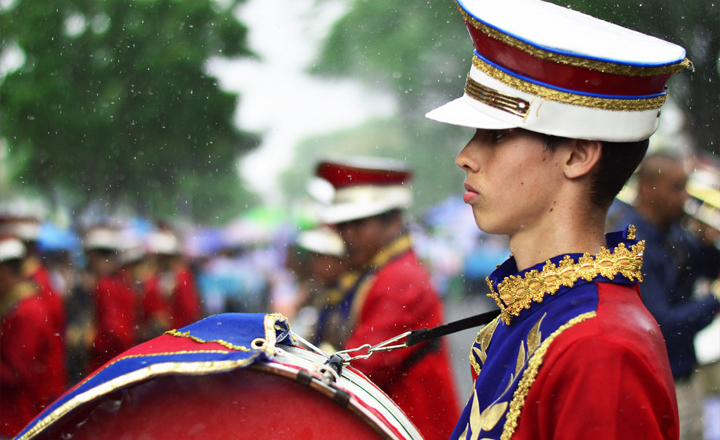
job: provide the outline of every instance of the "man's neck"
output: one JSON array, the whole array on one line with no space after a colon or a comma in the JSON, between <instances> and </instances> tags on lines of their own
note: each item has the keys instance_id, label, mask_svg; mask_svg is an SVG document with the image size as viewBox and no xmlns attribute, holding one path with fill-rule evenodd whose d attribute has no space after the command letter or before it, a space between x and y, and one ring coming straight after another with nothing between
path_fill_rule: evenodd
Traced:
<instances>
[{"instance_id":1,"label":"man's neck","mask_svg":"<svg viewBox=\"0 0 720 440\"><path fill-rule=\"evenodd\" d=\"M598 213L593 216L584 216L578 215L568 216L552 219L544 224L539 225L534 231L524 230L509 237L509 247L515 259L517 266L520 271L546 261L556 256L573 253L587 253L591 255L597 254L601 247L606 246L605 233L605 213Z\"/></svg>"}]
</instances>

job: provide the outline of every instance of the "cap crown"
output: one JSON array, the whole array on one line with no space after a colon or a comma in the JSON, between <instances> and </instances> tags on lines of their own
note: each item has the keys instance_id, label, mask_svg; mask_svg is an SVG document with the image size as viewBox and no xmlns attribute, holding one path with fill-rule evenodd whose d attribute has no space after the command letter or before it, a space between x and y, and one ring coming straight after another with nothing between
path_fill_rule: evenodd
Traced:
<instances>
[{"instance_id":1,"label":"cap crown","mask_svg":"<svg viewBox=\"0 0 720 440\"><path fill-rule=\"evenodd\" d=\"M411 204L412 198L410 183L413 174L404 162L391 159L362 157L351 157L340 159L323 161L317 165L316 175L320 178L328 181L335 190L331 202L321 210L320 215L321 220L327 223L338 223L377 215L395 209L405 209Z\"/></svg>"}]
</instances>

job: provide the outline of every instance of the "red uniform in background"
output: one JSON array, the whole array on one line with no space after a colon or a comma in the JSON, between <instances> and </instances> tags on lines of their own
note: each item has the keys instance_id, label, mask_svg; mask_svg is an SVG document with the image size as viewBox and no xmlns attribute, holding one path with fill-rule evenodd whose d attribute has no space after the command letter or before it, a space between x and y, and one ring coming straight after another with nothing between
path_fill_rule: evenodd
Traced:
<instances>
[{"instance_id":1,"label":"red uniform in background","mask_svg":"<svg viewBox=\"0 0 720 440\"><path fill-rule=\"evenodd\" d=\"M156 312L160 309L157 304L157 298L161 298L164 302L166 310L170 318L170 328L175 329L184 327L199 320L202 316L202 310L193 274L188 267L183 266L178 270L169 270L153 277L147 282L145 288L147 301L146 312Z\"/></svg>"},{"instance_id":2,"label":"red uniform in background","mask_svg":"<svg viewBox=\"0 0 720 440\"><path fill-rule=\"evenodd\" d=\"M129 270L121 269L112 274L99 279L95 293L96 323L96 336L90 352L89 366L89 372L96 370L109 360L135 345L136 341L135 329L138 322L138 315L140 302L133 285L133 281Z\"/></svg>"},{"instance_id":3,"label":"red uniform in background","mask_svg":"<svg viewBox=\"0 0 720 440\"><path fill-rule=\"evenodd\" d=\"M66 323L66 313L63 299L55 290L51 284L48 269L34 258L30 258L26 264L29 279L38 286L40 296L45 303L50 325L52 326L50 356L51 367L45 380L45 385L53 400L66 391L68 383L65 337Z\"/></svg>"},{"instance_id":4,"label":"red uniform in background","mask_svg":"<svg viewBox=\"0 0 720 440\"><path fill-rule=\"evenodd\" d=\"M344 349L357 348L365 344L376 344L411 330L434 327L443 324L444 314L441 300L434 290L429 276L410 247L410 237L404 235L380 251L363 272L350 272L341 277L339 285L351 286L343 280L355 279L355 285L344 291L334 290L328 295L340 299L322 311L319 341L338 340L338 323L348 324L349 335L344 343L342 333L339 337ZM351 364L362 372L391 397L408 416L427 440L446 440L452 431L459 414L455 382L448 351L444 340L437 340L401 350L377 353L365 360L357 359Z\"/></svg>"},{"instance_id":5,"label":"red uniform in background","mask_svg":"<svg viewBox=\"0 0 720 440\"><path fill-rule=\"evenodd\" d=\"M172 328L180 328L195 322L201 318L201 309L199 297L193 275L188 267L184 267L176 274L177 284L171 305Z\"/></svg>"},{"instance_id":6,"label":"red uniform in background","mask_svg":"<svg viewBox=\"0 0 720 440\"><path fill-rule=\"evenodd\" d=\"M53 325L47 318L48 314L47 303L33 283L26 282L19 285L0 302L0 313L2 318L0 338L0 437L13 437L46 406L59 396L49 388L49 379L56 363L52 348L55 342Z\"/></svg>"},{"instance_id":7,"label":"red uniform in background","mask_svg":"<svg viewBox=\"0 0 720 440\"><path fill-rule=\"evenodd\" d=\"M444 340L438 340L406 349L377 354L366 359L354 361L353 366L364 373L383 390L404 410L426 439L447 439L459 414L454 377L448 351ZM358 322L346 343L346 348L355 348L367 343L376 344L410 330L435 327L443 324L443 309L440 299L433 289L429 275L420 264L414 252L410 250L389 263L377 272L364 300L357 304Z\"/></svg>"}]
</instances>

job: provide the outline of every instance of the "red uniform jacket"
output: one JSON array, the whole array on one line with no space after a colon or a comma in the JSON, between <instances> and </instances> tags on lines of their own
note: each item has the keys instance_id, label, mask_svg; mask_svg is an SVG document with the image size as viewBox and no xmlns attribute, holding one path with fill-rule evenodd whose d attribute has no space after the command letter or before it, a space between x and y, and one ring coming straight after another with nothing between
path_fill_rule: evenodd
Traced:
<instances>
[{"instance_id":1,"label":"red uniform jacket","mask_svg":"<svg viewBox=\"0 0 720 440\"><path fill-rule=\"evenodd\" d=\"M364 373L393 399L406 413L427 440L447 440L459 415L456 387L448 351L443 340L435 346L424 344L405 349L375 354L366 360L355 360L352 365ZM359 289L353 302L351 318L357 322L345 344L345 348L357 348L366 343L376 344L410 330L435 327L444 323L443 308L440 299L434 290L429 276L418 260L414 252L408 248L382 267L371 277L366 286Z\"/></svg>"},{"instance_id":2,"label":"red uniform jacket","mask_svg":"<svg viewBox=\"0 0 720 440\"><path fill-rule=\"evenodd\" d=\"M38 286L40 296L45 302L49 321L53 328L50 350L50 361L52 364L46 378L45 383L52 401L66 391L68 384L67 365L65 341L66 319L66 314L64 302L62 298L51 285L49 273L47 269L39 263L28 277Z\"/></svg>"},{"instance_id":3,"label":"red uniform jacket","mask_svg":"<svg viewBox=\"0 0 720 440\"><path fill-rule=\"evenodd\" d=\"M199 297L193 275L189 268L185 267L177 273L177 284L171 304L172 328L181 328L190 324L200 319L202 314Z\"/></svg>"},{"instance_id":4,"label":"red uniform jacket","mask_svg":"<svg viewBox=\"0 0 720 440\"><path fill-rule=\"evenodd\" d=\"M677 438L678 426L674 387L661 334L656 323L641 303L637 288L631 293L601 283L596 319L584 321L559 335L549 347L543 365L528 395L514 438L539 440L550 439L639 439L643 438L664 439Z\"/></svg>"},{"instance_id":5,"label":"red uniform jacket","mask_svg":"<svg viewBox=\"0 0 720 440\"><path fill-rule=\"evenodd\" d=\"M490 293L502 310L500 317L481 329L472 347L470 360L475 374L475 388L455 429L453 439L553 440L588 439L678 439L678 417L675 390L662 334L657 324L641 301L638 284L642 277L641 269L644 243L635 241L632 229L607 235L608 248L603 248L594 256L579 254L560 255L519 272L512 256L489 276Z\"/></svg>"},{"instance_id":6,"label":"red uniform jacket","mask_svg":"<svg viewBox=\"0 0 720 440\"><path fill-rule=\"evenodd\" d=\"M37 287L30 283L25 283L17 287L9 297L3 298L0 340L0 437L13 437L45 407L57 397L48 389L48 378L56 360L51 357L55 354L51 349L54 341L54 330L48 318L47 303L38 293Z\"/></svg>"},{"instance_id":7,"label":"red uniform jacket","mask_svg":"<svg viewBox=\"0 0 720 440\"><path fill-rule=\"evenodd\" d=\"M120 270L110 275L100 278L98 281L95 293L96 323L97 333L90 353L89 372L94 371L113 358L136 344L135 328L137 324L137 315L140 305L134 288L130 282L130 277L128 271Z\"/></svg>"},{"instance_id":8,"label":"red uniform jacket","mask_svg":"<svg viewBox=\"0 0 720 440\"><path fill-rule=\"evenodd\" d=\"M160 279L162 275L154 276L146 284L145 312L150 315L163 309L169 313L171 329L176 329L184 327L199 320L202 316L199 295L197 291L193 275L189 268L185 267L174 274L174 278L170 286L164 286Z\"/></svg>"}]
</instances>

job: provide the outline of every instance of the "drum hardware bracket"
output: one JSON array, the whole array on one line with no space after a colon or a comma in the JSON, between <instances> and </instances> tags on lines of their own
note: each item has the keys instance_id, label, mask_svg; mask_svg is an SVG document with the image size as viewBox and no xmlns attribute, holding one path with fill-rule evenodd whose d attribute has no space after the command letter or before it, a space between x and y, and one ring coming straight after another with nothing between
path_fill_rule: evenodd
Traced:
<instances>
[{"instance_id":1,"label":"drum hardware bracket","mask_svg":"<svg viewBox=\"0 0 720 440\"><path fill-rule=\"evenodd\" d=\"M471 328L485 325L489 323L499 316L500 312L498 309L476 315L429 329L425 328L406 332L375 345L365 344L357 348L339 351L334 354L342 356L344 366L356 359L368 359L374 352L389 351L405 348L443 336ZM348 355L362 350L366 350L367 354L360 354L353 356ZM405 339L405 342L393 345L391 345L403 339Z\"/></svg>"},{"instance_id":2,"label":"drum hardware bracket","mask_svg":"<svg viewBox=\"0 0 720 440\"><path fill-rule=\"evenodd\" d=\"M342 375L342 368L344 364L344 358L336 353L330 356L326 363L329 367L333 369L338 375Z\"/></svg>"},{"instance_id":3,"label":"drum hardware bracket","mask_svg":"<svg viewBox=\"0 0 720 440\"><path fill-rule=\"evenodd\" d=\"M356 348L339 351L333 354L342 357L342 362L345 366L352 361L358 359L368 359L373 353L381 351L390 351L408 347L407 342L395 345L391 345L404 338L406 338L412 334L412 331L408 331L375 345L368 344L364 344L361 346ZM366 349L366 354L360 354L353 356L349 355Z\"/></svg>"}]
</instances>

